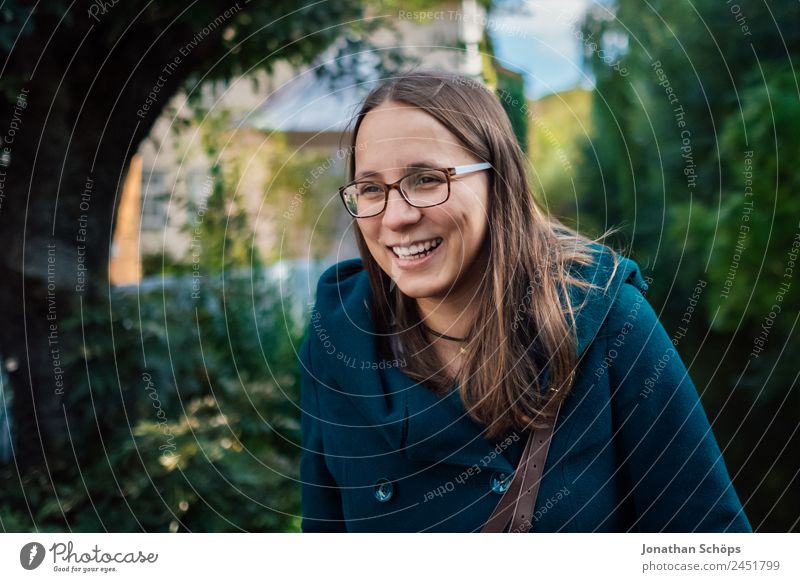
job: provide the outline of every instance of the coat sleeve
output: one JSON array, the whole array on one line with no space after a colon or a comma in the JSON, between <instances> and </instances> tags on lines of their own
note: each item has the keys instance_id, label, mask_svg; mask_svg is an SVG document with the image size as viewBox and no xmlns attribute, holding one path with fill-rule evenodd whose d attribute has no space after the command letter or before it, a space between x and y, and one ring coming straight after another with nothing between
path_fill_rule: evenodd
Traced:
<instances>
[{"instance_id":1,"label":"coat sleeve","mask_svg":"<svg viewBox=\"0 0 800 582\"><path fill-rule=\"evenodd\" d=\"M610 314L612 334L608 338L608 357L613 359L610 376L617 445L636 514L635 530L642 532L752 532L751 527L731 482L725 463L694 385L670 338L647 300L633 284L621 285Z\"/></svg>"},{"instance_id":2,"label":"coat sleeve","mask_svg":"<svg viewBox=\"0 0 800 582\"><path fill-rule=\"evenodd\" d=\"M301 389L301 442L302 446L300 470L302 517L301 528L303 532L346 532L339 489L325 462L324 452L318 401L319 382L315 379L311 365L310 346L308 336L300 347Z\"/></svg>"}]
</instances>

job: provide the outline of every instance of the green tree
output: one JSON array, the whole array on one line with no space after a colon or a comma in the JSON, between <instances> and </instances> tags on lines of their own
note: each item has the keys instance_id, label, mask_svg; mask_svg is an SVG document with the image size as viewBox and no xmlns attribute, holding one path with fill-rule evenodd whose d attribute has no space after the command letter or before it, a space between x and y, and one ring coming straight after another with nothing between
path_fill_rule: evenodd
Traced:
<instances>
[{"instance_id":1,"label":"green tree","mask_svg":"<svg viewBox=\"0 0 800 582\"><path fill-rule=\"evenodd\" d=\"M783 453L799 443L793 413L800 404L794 386L797 367L784 356L797 347L794 330L800 305L792 268L799 230L796 192L800 175L794 162L800 152L800 98L793 64L800 56L800 7L795 3L665 2L595 4L582 28L587 64L596 81L592 110L592 136L584 147L586 164L580 168L579 185L581 209L625 229L617 243L642 264L652 283L648 298L654 303L701 392L739 493L754 526L761 531L787 531L798 526L797 511L786 500L798 494L794 465ZM705 285L688 324L684 323L697 285ZM608 56L618 59L627 74L608 64Z\"/></svg>"}]
</instances>

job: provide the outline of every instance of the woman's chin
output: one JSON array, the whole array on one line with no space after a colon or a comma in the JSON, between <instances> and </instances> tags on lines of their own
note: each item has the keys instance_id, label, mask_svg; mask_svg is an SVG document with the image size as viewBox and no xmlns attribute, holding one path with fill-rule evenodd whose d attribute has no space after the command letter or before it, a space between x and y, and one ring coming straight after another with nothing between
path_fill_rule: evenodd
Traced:
<instances>
[{"instance_id":1,"label":"woman's chin","mask_svg":"<svg viewBox=\"0 0 800 582\"><path fill-rule=\"evenodd\" d=\"M396 281L398 287L402 293L408 297L415 299L424 299L439 296L441 292L441 285L432 285L429 283L416 284L409 281Z\"/></svg>"}]
</instances>

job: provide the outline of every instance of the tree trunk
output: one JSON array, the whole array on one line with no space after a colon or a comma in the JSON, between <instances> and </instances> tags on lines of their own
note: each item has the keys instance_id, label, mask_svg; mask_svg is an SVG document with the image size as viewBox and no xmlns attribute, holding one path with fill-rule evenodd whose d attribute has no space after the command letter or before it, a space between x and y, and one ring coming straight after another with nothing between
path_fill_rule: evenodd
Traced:
<instances>
[{"instance_id":1,"label":"tree trunk","mask_svg":"<svg viewBox=\"0 0 800 582\"><path fill-rule=\"evenodd\" d=\"M98 308L108 297L108 266L115 211L129 162L162 110L209 51L218 50L218 39L208 38L181 61L181 66L165 75L164 65L192 35L175 25L173 33L156 40L153 31L142 28L128 32L139 45L118 47L110 52L102 28L88 29L94 22L88 18L84 35L57 25L59 19L40 17L32 34L22 38L11 57L10 70L29 71L18 87L17 104L7 105L2 118L11 120L12 143L7 143L1 162L0 245L4 251L0 265L0 355L7 371L13 397L12 415L15 426L14 457L21 470L75 462L70 436L76 422L96 421L88 395L70 394L78 376L87 374L86 366L63 359L82 350L80 305ZM160 84L156 101L145 111L141 110L154 86ZM104 340L111 344L111 317ZM119 400L119 420L126 419ZM77 455L84 447L74 446Z\"/></svg>"}]
</instances>

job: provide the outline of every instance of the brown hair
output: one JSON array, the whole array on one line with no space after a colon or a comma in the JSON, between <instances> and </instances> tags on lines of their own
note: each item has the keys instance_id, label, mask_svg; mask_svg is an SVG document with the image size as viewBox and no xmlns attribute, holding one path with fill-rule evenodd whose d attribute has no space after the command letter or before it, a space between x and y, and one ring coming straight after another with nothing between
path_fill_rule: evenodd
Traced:
<instances>
[{"instance_id":1,"label":"brown hair","mask_svg":"<svg viewBox=\"0 0 800 582\"><path fill-rule=\"evenodd\" d=\"M456 378L448 377L422 329L413 298L406 297L374 260L359 229L354 227L357 244L373 290L373 313L379 357L394 358L389 340L394 322L404 353L408 354L404 373L439 394L449 391L457 380L466 410L475 421L487 427L486 438L497 439L514 430L544 427L573 386L577 361L574 311L567 289L570 284L585 288L595 286L571 273L571 264L589 265L592 261L592 241L547 215L538 207L527 182L525 168L527 161L516 140L510 121L497 96L477 81L460 75L427 71L414 71L387 78L369 93L354 118L350 136L349 181L354 178L356 137L366 114L388 100L420 108L440 122L480 159L492 163L489 196L489 227L484 245L488 244L489 262L478 291L479 305L468 336L470 356ZM549 376L549 392L541 392L545 371Z\"/></svg>"}]
</instances>

